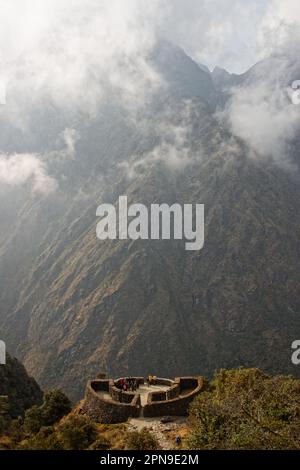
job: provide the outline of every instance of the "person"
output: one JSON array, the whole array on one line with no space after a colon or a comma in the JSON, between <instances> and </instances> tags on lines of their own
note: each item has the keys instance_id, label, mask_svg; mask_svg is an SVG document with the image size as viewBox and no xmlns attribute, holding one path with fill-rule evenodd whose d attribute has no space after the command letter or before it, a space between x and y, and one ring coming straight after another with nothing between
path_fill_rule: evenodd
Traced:
<instances>
[{"instance_id":1,"label":"person","mask_svg":"<svg viewBox=\"0 0 300 470\"><path fill-rule=\"evenodd\" d=\"M129 384L130 386L130 390L133 391L134 391L134 378L133 377L130 377L129 381L130 380Z\"/></svg>"},{"instance_id":2,"label":"person","mask_svg":"<svg viewBox=\"0 0 300 470\"><path fill-rule=\"evenodd\" d=\"M177 436L175 440L176 441L176 445L179 446L181 443L181 437L179 436Z\"/></svg>"}]
</instances>

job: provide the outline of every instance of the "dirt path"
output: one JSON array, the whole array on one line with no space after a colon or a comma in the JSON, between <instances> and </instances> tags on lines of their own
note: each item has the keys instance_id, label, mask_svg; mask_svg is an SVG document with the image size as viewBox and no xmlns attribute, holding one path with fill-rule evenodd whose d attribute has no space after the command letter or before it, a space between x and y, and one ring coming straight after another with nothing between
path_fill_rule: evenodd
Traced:
<instances>
[{"instance_id":1,"label":"dirt path","mask_svg":"<svg viewBox=\"0 0 300 470\"><path fill-rule=\"evenodd\" d=\"M175 418L171 418L173 422L163 423L161 421L161 416L156 418L133 418L129 420L128 431L140 431L145 428L156 438L160 445L163 450L171 450L176 448L175 439L171 439L168 435L168 433L172 432L174 433L185 425L186 419L181 417Z\"/></svg>"}]
</instances>

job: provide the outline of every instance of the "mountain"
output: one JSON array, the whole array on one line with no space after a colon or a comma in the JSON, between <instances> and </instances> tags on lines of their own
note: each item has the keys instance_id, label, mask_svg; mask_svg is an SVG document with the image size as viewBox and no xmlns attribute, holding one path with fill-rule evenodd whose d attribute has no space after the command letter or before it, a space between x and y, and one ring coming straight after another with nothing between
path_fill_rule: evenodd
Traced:
<instances>
[{"instance_id":1,"label":"mountain","mask_svg":"<svg viewBox=\"0 0 300 470\"><path fill-rule=\"evenodd\" d=\"M67 115L57 117L55 109L34 110L39 123L28 135L16 136L16 146L24 151L46 152L54 137L67 127L75 128L80 136L75 159L52 158L49 162L50 171L60 184L56 193L46 197L34 194L26 187L3 193L0 206L2 221L0 231L0 332L8 347L25 365L44 388L63 387L72 399L81 397L87 379L103 371L110 375L154 373L165 376L196 374L211 375L216 369L243 366L260 368L273 373L287 372L299 376L299 370L291 362L291 344L296 338L300 323L299 277L300 201L299 173L291 174L269 160L248 157L249 145L232 134L229 124L221 121L215 111L220 103L224 106L228 97L214 81L214 76L200 67L179 48L163 42L149 58L168 85L159 90L144 112L138 126L111 95L98 114L84 119ZM102 202L117 203L118 197L125 193L130 203L205 203L205 245L201 251L187 252L183 241L108 240L103 242L96 238L96 208ZM12 129L7 129L0 137L3 149L12 151ZM239 77L241 87L245 78Z\"/></svg>"},{"instance_id":2,"label":"mountain","mask_svg":"<svg viewBox=\"0 0 300 470\"><path fill-rule=\"evenodd\" d=\"M8 402L9 406L8 413L14 418L24 414L24 411L32 406L41 402L43 394L39 386L33 378L29 377L23 365L16 359L7 354L7 360L6 364L0 366L0 396L8 396Z\"/></svg>"}]
</instances>

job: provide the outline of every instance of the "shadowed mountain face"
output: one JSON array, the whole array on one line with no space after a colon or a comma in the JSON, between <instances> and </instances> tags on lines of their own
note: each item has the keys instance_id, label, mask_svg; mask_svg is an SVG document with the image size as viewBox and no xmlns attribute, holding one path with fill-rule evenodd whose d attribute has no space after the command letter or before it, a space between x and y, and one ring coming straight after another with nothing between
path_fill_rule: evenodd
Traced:
<instances>
[{"instance_id":1,"label":"shadowed mountain face","mask_svg":"<svg viewBox=\"0 0 300 470\"><path fill-rule=\"evenodd\" d=\"M35 111L39 125L33 127L30 135L16 135L16 150L45 152L56 135L66 127L76 128L80 137L74 159L49 158L49 168L60 184L57 193L44 197L30 193L30 188L2 190L0 208L0 332L10 350L23 360L28 370L44 388L62 386L72 398L80 398L87 380L103 370L110 375L154 373L158 375L209 374L221 367L258 367L271 372L287 372L299 375L298 369L291 362L291 344L300 328L299 274L300 204L299 175L295 169L293 174L265 159L248 157L249 149L246 143L232 135L226 122L219 120L215 110L224 104L220 74L217 88L210 74L199 67L179 49L163 43L151 58L167 85L152 100L138 125L128 117L113 99L104 104L100 114L88 119L62 115L55 121L55 110ZM128 195L129 203L205 203L205 245L201 251L187 252L182 241L101 241L96 238L96 208L102 202L115 203L122 194ZM13 151L13 129L6 129L1 138L3 149Z\"/></svg>"},{"instance_id":2,"label":"shadowed mountain face","mask_svg":"<svg viewBox=\"0 0 300 470\"><path fill-rule=\"evenodd\" d=\"M42 392L35 380L33 378L29 377L23 365L16 359L7 354L6 360L6 364L0 366L0 395L8 397L8 403L9 407L7 411L11 417L15 418L24 414L25 410L36 404L40 404L42 400Z\"/></svg>"}]
</instances>

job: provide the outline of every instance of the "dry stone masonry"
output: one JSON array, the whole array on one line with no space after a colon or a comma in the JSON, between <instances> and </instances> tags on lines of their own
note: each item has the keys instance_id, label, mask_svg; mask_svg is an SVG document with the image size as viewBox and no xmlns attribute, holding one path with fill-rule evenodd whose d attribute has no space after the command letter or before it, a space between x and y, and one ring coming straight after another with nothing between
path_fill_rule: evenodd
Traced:
<instances>
[{"instance_id":1,"label":"dry stone masonry","mask_svg":"<svg viewBox=\"0 0 300 470\"><path fill-rule=\"evenodd\" d=\"M89 381L86 388L85 398L82 408L82 412L87 415L96 422L103 423L118 423L127 421L129 418L167 416L187 416L189 405L196 395L202 391L204 379L200 376L194 377L180 377L173 379L157 378L153 383L155 391L152 391L150 386L146 403L142 405L141 394L138 387L137 392L123 391L117 385L119 380L107 379L100 379ZM139 387L146 383L143 377L134 377ZM161 385L162 389L158 390Z\"/></svg>"}]
</instances>

